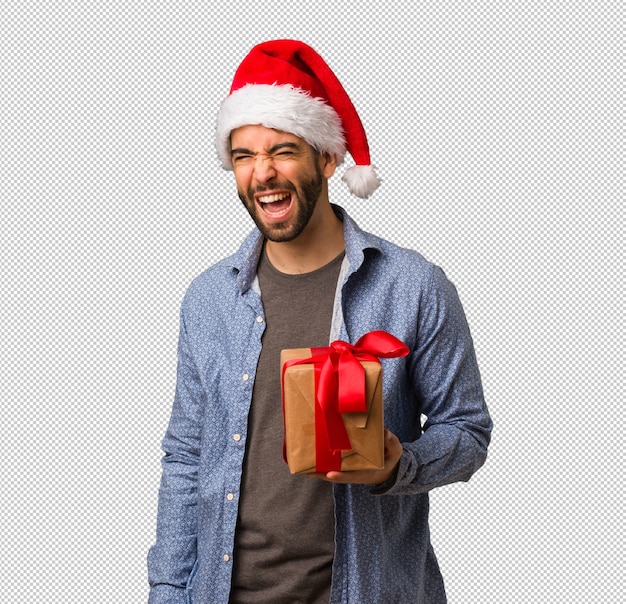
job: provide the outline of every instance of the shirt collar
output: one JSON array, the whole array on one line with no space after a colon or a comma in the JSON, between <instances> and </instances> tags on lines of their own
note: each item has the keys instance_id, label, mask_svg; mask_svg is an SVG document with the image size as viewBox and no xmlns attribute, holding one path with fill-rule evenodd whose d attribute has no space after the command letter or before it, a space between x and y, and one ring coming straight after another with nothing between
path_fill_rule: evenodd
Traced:
<instances>
[{"instance_id":1,"label":"shirt collar","mask_svg":"<svg viewBox=\"0 0 626 604\"><path fill-rule=\"evenodd\" d=\"M362 230L349 216L343 208L333 204L333 209L343 223L346 252L346 257L349 263L348 275L357 271L363 263L366 250L371 249L383 253L379 239L375 236ZM233 268L237 273L237 281L240 291L244 292L251 287L256 277L256 271L263 245L263 238L259 230L255 228L247 236L233 258Z\"/></svg>"},{"instance_id":2,"label":"shirt collar","mask_svg":"<svg viewBox=\"0 0 626 604\"><path fill-rule=\"evenodd\" d=\"M347 276L357 271L363 263L366 250L374 250L382 255L383 251L379 239L375 236L362 230L343 208L333 205L333 208L342 221L344 226L344 237L346 252L346 257L349 263L349 268Z\"/></svg>"}]
</instances>

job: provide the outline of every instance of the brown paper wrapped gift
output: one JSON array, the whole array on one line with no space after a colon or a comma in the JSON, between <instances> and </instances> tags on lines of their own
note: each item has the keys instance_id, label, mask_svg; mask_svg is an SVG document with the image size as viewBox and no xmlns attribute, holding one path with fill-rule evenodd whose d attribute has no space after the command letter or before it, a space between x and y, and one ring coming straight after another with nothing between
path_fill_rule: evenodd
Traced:
<instances>
[{"instance_id":1,"label":"brown paper wrapped gift","mask_svg":"<svg viewBox=\"0 0 626 604\"><path fill-rule=\"evenodd\" d=\"M290 365L284 373L283 386L283 396L285 431L285 457L292 474L316 472L315 401L315 369L312 363ZM383 469L384 465L384 432L382 393L382 369L380 363L375 361L362 361L361 365L365 371L365 391L367 411L362 413L345 413L341 415L352 449L341 451L341 470ZM307 359L312 357L312 348L285 349L281 353L281 369L285 362L296 359Z\"/></svg>"},{"instance_id":2,"label":"brown paper wrapped gift","mask_svg":"<svg viewBox=\"0 0 626 604\"><path fill-rule=\"evenodd\" d=\"M384 468L384 433L382 387L382 367L379 359L407 356L410 349L390 333L380 330L365 333L354 345L338 340L323 348L286 349L281 352L281 372L285 431L284 456L292 473L327 472L333 470L368 470Z\"/></svg>"}]
</instances>

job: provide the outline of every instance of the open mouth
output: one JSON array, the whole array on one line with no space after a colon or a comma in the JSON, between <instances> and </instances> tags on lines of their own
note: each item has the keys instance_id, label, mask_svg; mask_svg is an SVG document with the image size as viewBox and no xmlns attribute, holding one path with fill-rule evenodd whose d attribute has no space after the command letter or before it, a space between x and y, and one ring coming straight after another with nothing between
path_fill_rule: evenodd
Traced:
<instances>
[{"instance_id":1,"label":"open mouth","mask_svg":"<svg viewBox=\"0 0 626 604\"><path fill-rule=\"evenodd\" d=\"M292 198L291 193L287 191L281 192L273 192L257 195L256 199L262 210L265 214L273 218L280 218L286 215L292 207Z\"/></svg>"}]
</instances>

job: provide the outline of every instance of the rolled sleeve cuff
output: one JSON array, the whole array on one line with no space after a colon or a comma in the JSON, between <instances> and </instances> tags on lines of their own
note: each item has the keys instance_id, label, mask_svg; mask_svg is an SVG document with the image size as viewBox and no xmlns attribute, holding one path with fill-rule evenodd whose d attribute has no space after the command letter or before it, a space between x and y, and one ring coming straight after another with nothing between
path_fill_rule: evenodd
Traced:
<instances>
[{"instance_id":1,"label":"rolled sleeve cuff","mask_svg":"<svg viewBox=\"0 0 626 604\"><path fill-rule=\"evenodd\" d=\"M396 473L389 479L371 489L370 493L374 495L393 494L407 494L407 486L414 484L418 469L418 464L413 454L409 451L404 449L398 465Z\"/></svg>"}]
</instances>

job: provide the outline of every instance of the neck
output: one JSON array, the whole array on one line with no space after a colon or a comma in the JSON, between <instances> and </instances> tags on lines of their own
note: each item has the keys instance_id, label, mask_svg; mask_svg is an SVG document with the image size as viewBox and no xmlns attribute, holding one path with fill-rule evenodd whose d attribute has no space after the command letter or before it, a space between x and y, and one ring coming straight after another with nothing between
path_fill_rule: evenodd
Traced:
<instances>
[{"instance_id":1,"label":"neck","mask_svg":"<svg viewBox=\"0 0 626 604\"><path fill-rule=\"evenodd\" d=\"M266 252L269 260L276 269L286 274L300 274L316 270L327 264L339 255L344 249L343 225L341 221L335 214L328 201L322 202L312 217L306 229L294 240L285 242L266 241Z\"/></svg>"}]
</instances>

